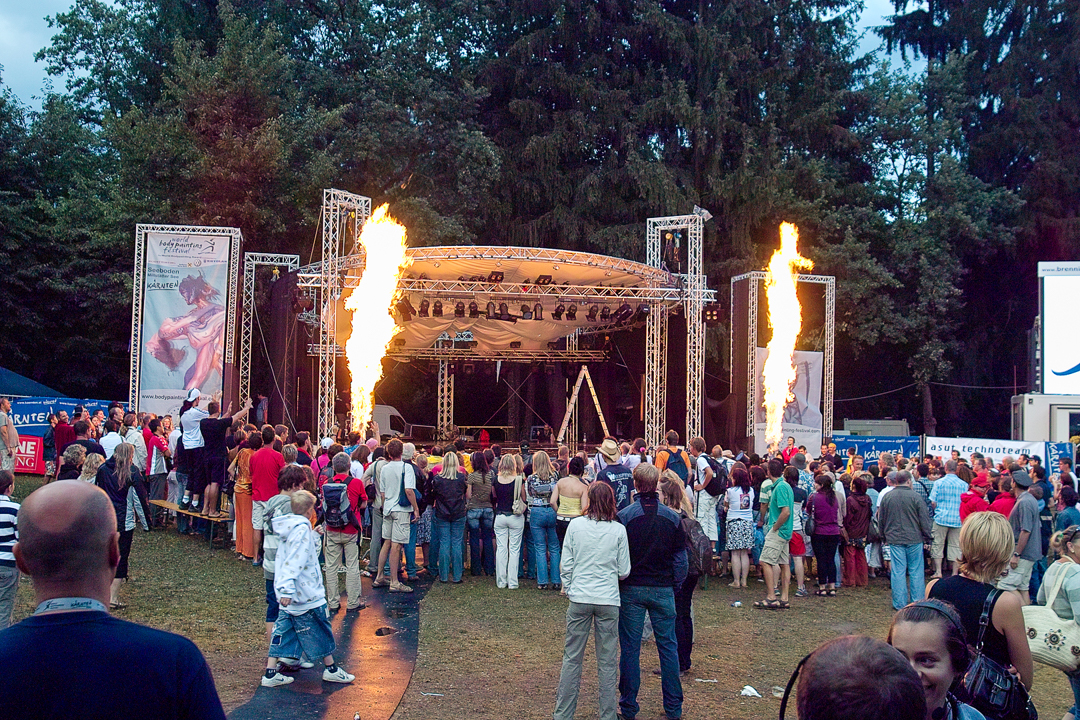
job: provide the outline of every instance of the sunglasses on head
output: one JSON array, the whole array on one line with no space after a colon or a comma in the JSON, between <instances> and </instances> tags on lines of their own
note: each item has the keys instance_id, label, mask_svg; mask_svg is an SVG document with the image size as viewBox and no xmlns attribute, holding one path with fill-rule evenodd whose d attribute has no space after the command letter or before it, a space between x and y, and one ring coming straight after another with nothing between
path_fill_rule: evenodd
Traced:
<instances>
[{"instance_id":1,"label":"sunglasses on head","mask_svg":"<svg viewBox=\"0 0 1080 720\"><path fill-rule=\"evenodd\" d=\"M1080 525L1071 525L1062 532L1062 543L1071 543L1076 536L1080 533Z\"/></svg>"}]
</instances>

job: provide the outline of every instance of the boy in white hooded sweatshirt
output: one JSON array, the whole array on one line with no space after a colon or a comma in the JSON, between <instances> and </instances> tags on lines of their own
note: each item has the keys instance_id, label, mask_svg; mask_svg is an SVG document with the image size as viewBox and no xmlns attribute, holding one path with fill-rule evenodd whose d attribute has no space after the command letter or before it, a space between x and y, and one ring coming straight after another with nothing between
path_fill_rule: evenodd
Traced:
<instances>
[{"instance_id":1,"label":"boy in white hooded sweatshirt","mask_svg":"<svg viewBox=\"0 0 1080 720\"><path fill-rule=\"evenodd\" d=\"M283 611L279 615L272 633L266 670L260 684L267 687L289 684L295 679L278 672L278 659L282 657L299 658L302 653L311 658L322 657L324 665L323 681L351 684L355 677L336 665L332 653L336 648L327 612L327 601L319 559L321 540L308 518L316 499L307 491L300 490L293 493L291 500L292 514L275 517L272 522L273 531L280 539L276 562L274 585L276 594Z\"/></svg>"}]
</instances>

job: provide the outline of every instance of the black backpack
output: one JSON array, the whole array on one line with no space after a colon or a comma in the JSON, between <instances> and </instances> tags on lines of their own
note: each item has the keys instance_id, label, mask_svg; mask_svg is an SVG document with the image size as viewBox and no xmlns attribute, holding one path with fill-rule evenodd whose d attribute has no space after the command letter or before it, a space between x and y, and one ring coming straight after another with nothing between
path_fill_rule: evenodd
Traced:
<instances>
[{"instance_id":1,"label":"black backpack","mask_svg":"<svg viewBox=\"0 0 1080 720\"><path fill-rule=\"evenodd\" d=\"M726 467L720 462L708 455L704 455L713 474L712 477L704 489L710 496L717 497L725 492L728 486L728 475Z\"/></svg>"},{"instance_id":2,"label":"black backpack","mask_svg":"<svg viewBox=\"0 0 1080 720\"><path fill-rule=\"evenodd\" d=\"M347 483L329 482L324 484L321 490L324 512L324 519L327 527L331 529L341 529L350 526L360 529L360 524L350 502L347 491L348 487Z\"/></svg>"},{"instance_id":3,"label":"black backpack","mask_svg":"<svg viewBox=\"0 0 1080 720\"><path fill-rule=\"evenodd\" d=\"M701 575L711 571L713 560L713 543L704 533L700 524L694 519L687 517L682 517L681 522L686 540L686 548L688 560L688 575Z\"/></svg>"},{"instance_id":4,"label":"black backpack","mask_svg":"<svg viewBox=\"0 0 1080 720\"><path fill-rule=\"evenodd\" d=\"M668 457L666 467L674 473L685 483L688 477L688 468L681 452L677 450L673 451L667 449Z\"/></svg>"}]
</instances>

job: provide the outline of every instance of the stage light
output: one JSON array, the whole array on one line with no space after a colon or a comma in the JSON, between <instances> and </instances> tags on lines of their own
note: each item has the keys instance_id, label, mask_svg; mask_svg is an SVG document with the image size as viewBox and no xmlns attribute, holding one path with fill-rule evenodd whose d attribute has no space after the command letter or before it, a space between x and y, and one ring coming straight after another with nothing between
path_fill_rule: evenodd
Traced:
<instances>
[{"instance_id":1,"label":"stage light","mask_svg":"<svg viewBox=\"0 0 1080 720\"><path fill-rule=\"evenodd\" d=\"M551 363L546 363L542 366L544 367L544 371L546 375L554 375L555 371L555 366Z\"/></svg>"},{"instance_id":2,"label":"stage light","mask_svg":"<svg viewBox=\"0 0 1080 720\"><path fill-rule=\"evenodd\" d=\"M416 311L411 304L407 296L403 296L396 304L397 309L402 318L403 323L411 320Z\"/></svg>"},{"instance_id":3,"label":"stage light","mask_svg":"<svg viewBox=\"0 0 1080 720\"><path fill-rule=\"evenodd\" d=\"M595 322L597 319L598 309L599 311L598 305L594 304L589 307L586 315L586 319L591 322Z\"/></svg>"},{"instance_id":4,"label":"stage light","mask_svg":"<svg viewBox=\"0 0 1080 720\"><path fill-rule=\"evenodd\" d=\"M499 319L503 321L510 321L514 319L510 314L508 308L508 304L504 302L499 305Z\"/></svg>"},{"instance_id":5,"label":"stage light","mask_svg":"<svg viewBox=\"0 0 1080 720\"><path fill-rule=\"evenodd\" d=\"M443 304L439 299L433 304L432 311L432 317L443 317Z\"/></svg>"},{"instance_id":6,"label":"stage light","mask_svg":"<svg viewBox=\"0 0 1080 720\"><path fill-rule=\"evenodd\" d=\"M430 313L430 304L429 300L425 298L420 304L419 309L418 316L424 318L429 317Z\"/></svg>"},{"instance_id":7,"label":"stage light","mask_svg":"<svg viewBox=\"0 0 1080 720\"><path fill-rule=\"evenodd\" d=\"M502 283L504 278L504 273L501 271L493 271L488 275L487 281L491 283L498 284Z\"/></svg>"},{"instance_id":8,"label":"stage light","mask_svg":"<svg viewBox=\"0 0 1080 720\"><path fill-rule=\"evenodd\" d=\"M576 304L571 304L566 312L566 316L567 320L574 321L576 320L577 308Z\"/></svg>"},{"instance_id":9,"label":"stage light","mask_svg":"<svg viewBox=\"0 0 1080 720\"><path fill-rule=\"evenodd\" d=\"M469 375L473 375L475 371L475 365L472 363L464 363L463 368L464 374Z\"/></svg>"},{"instance_id":10,"label":"stage light","mask_svg":"<svg viewBox=\"0 0 1080 720\"><path fill-rule=\"evenodd\" d=\"M537 277L535 284L539 286L546 286L552 283L552 275L541 275Z\"/></svg>"},{"instance_id":11,"label":"stage light","mask_svg":"<svg viewBox=\"0 0 1080 720\"><path fill-rule=\"evenodd\" d=\"M613 319L617 324L622 325L632 318L634 314L633 308L628 304L625 303L619 307L613 315Z\"/></svg>"},{"instance_id":12,"label":"stage light","mask_svg":"<svg viewBox=\"0 0 1080 720\"><path fill-rule=\"evenodd\" d=\"M469 318L475 319L479 317L479 305L474 301L469 303Z\"/></svg>"},{"instance_id":13,"label":"stage light","mask_svg":"<svg viewBox=\"0 0 1080 720\"><path fill-rule=\"evenodd\" d=\"M602 309L600 315L600 319L605 322L609 321L611 317L611 311L610 307L605 305Z\"/></svg>"},{"instance_id":14,"label":"stage light","mask_svg":"<svg viewBox=\"0 0 1080 720\"><path fill-rule=\"evenodd\" d=\"M514 341L510 343L510 348L513 349L520 349L521 347L521 342L519 341Z\"/></svg>"},{"instance_id":15,"label":"stage light","mask_svg":"<svg viewBox=\"0 0 1080 720\"><path fill-rule=\"evenodd\" d=\"M439 371L439 363L429 362L427 366L428 372L430 374L437 374Z\"/></svg>"},{"instance_id":16,"label":"stage light","mask_svg":"<svg viewBox=\"0 0 1080 720\"><path fill-rule=\"evenodd\" d=\"M637 312L640 318L645 318L650 313L650 307L647 303L643 303L638 306Z\"/></svg>"},{"instance_id":17,"label":"stage light","mask_svg":"<svg viewBox=\"0 0 1080 720\"><path fill-rule=\"evenodd\" d=\"M708 303L703 308L703 321L706 326L711 327L715 327L721 325L721 307L719 303Z\"/></svg>"},{"instance_id":18,"label":"stage light","mask_svg":"<svg viewBox=\"0 0 1080 720\"><path fill-rule=\"evenodd\" d=\"M553 313L552 318L555 320L560 321L563 319L563 315L565 311L565 306L561 303L556 306L556 307Z\"/></svg>"},{"instance_id":19,"label":"stage light","mask_svg":"<svg viewBox=\"0 0 1080 720\"><path fill-rule=\"evenodd\" d=\"M543 307L541 303L536 303L533 308L533 318L536 320L543 320Z\"/></svg>"},{"instance_id":20,"label":"stage light","mask_svg":"<svg viewBox=\"0 0 1080 720\"><path fill-rule=\"evenodd\" d=\"M521 318L524 320L529 320L533 319L533 314L531 308L526 304L522 304L520 309L521 311Z\"/></svg>"},{"instance_id":21,"label":"stage light","mask_svg":"<svg viewBox=\"0 0 1080 720\"><path fill-rule=\"evenodd\" d=\"M404 347L406 344L406 340L403 338L397 338L392 341L394 346L399 347Z\"/></svg>"},{"instance_id":22,"label":"stage light","mask_svg":"<svg viewBox=\"0 0 1080 720\"><path fill-rule=\"evenodd\" d=\"M463 302L460 301L455 304L454 309L454 313L455 317L460 318L465 318L465 306Z\"/></svg>"},{"instance_id":23,"label":"stage light","mask_svg":"<svg viewBox=\"0 0 1080 720\"><path fill-rule=\"evenodd\" d=\"M486 306L486 314L488 319L496 319L496 306L494 302L489 301Z\"/></svg>"}]
</instances>

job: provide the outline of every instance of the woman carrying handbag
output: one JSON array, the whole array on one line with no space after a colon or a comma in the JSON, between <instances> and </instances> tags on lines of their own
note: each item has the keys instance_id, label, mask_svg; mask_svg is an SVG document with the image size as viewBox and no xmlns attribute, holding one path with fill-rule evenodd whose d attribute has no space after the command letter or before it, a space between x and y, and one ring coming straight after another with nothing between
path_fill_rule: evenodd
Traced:
<instances>
[{"instance_id":1,"label":"woman carrying handbag","mask_svg":"<svg viewBox=\"0 0 1080 720\"><path fill-rule=\"evenodd\" d=\"M1078 666L1080 647L1076 619L1080 613L1080 525L1073 525L1055 534L1050 541L1050 546L1061 554L1061 558L1050 566L1044 576L1037 598L1038 605L1024 607L1024 617L1028 630L1029 643L1036 660L1061 669L1069 680L1074 696L1074 706L1067 712L1075 718L1080 707L1080 670Z\"/></svg>"}]
</instances>

